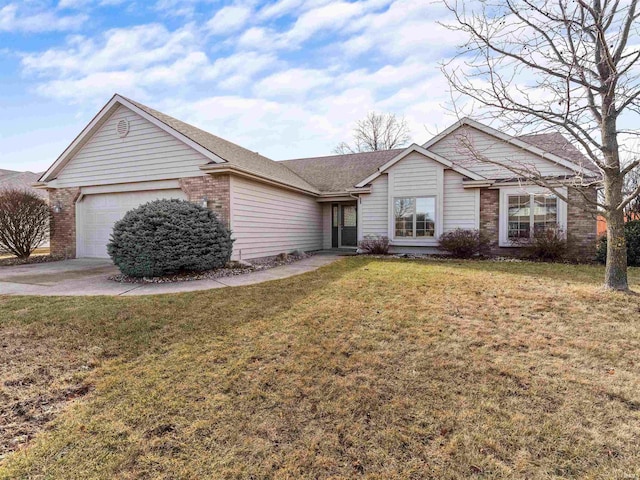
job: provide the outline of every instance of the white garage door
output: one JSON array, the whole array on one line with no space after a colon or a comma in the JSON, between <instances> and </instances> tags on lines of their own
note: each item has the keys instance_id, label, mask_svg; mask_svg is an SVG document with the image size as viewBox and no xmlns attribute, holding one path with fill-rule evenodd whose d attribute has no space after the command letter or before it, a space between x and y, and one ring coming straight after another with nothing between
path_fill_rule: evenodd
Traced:
<instances>
[{"instance_id":1,"label":"white garage door","mask_svg":"<svg viewBox=\"0 0 640 480\"><path fill-rule=\"evenodd\" d=\"M179 199L186 199L184 192L178 189L163 190L86 195L77 205L77 257L108 258L107 247L114 223L122 218L126 212L142 204L153 200L174 198Z\"/></svg>"}]
</instances>

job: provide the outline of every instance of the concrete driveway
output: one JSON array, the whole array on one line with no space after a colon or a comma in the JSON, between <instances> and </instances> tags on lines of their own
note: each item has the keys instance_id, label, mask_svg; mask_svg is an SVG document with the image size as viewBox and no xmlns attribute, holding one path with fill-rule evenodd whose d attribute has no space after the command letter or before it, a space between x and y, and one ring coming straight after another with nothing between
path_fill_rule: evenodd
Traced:
<instances>
[{"instance_id":1,"label":"concrete driveway","mask_svg":"<svg viewBox=\"0 0 640 480\"><path fill-rule=\"evenodd\" d=\"M285 278L314 270L337 260L339 256L333 253L318 254L290 264L266 270L212 280L208 279L193 281L157 284L130 284L111 281L107 278L119 271L109 260L99 259L77 259L37 264L6 267L0 267L0 295L48 295L73 296L96 295L143 295L182 292L247 285Z\"/></svg>"}]
</instances>

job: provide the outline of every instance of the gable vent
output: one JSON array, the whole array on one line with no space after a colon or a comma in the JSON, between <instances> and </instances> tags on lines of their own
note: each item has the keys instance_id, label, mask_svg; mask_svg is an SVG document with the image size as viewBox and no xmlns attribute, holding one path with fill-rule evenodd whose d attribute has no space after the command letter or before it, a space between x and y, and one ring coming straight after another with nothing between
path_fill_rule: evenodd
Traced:
<instances>
[{"instance_id":1,"label":"gable vent","mask_svg":"<svg viewBox=\"0 0 640 480\"><path fill-rule=\"evenodd\" d=\"M129 121L125 119L120 119L122 120L119 120L116 126L116 131L119 137L122 138L126 137L129 132Z\"/></svg>"}]
</instances>

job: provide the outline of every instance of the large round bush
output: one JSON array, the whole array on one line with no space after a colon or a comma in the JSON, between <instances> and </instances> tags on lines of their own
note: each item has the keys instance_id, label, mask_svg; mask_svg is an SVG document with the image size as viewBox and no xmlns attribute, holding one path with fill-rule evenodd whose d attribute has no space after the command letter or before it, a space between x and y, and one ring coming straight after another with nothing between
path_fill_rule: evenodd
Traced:
<instances>
[{"instance_id":1,"label":"large round bush","mask_svg":"<svg viewBox=\"0 0 640 480\"><path fill-rule=\"evenodd\" d=\"M640 266L640 220L635 220L626 223L624 228L627 247L627 262L628 266ZM607 239L605 234L599 240L596 258L600 263L606 263L607 249Z\"/></svg>"},{"instance_id":2,"label":"large round bush","mask_svg":"<svg viewBox=\"0 0 640 480\"><path fill-rule=\"evenodd\" d=\"M230 260L233 241L227 228L221 223L213 212L208 209L190 202L181 200L157 200L145 204L126 213L124 217L115 224L108 247L108 253L123 274L136 277L153 277L187 271L203 271L222 267Z\"/></svg>"}]
</instances>

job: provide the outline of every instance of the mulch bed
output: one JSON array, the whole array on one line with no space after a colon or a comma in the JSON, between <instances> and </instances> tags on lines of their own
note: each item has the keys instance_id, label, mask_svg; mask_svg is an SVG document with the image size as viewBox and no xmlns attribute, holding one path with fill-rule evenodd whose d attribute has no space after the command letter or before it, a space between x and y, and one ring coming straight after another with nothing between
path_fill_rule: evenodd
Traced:
<instances>
[{"instance_id":1,"label":"mulch bed","mask_svg":"<svg viewBox=\"0 0 640 480\"><path fill-rule=\"evenodd\" d=\"M159 277L145 277L141 278L128 276L123 274L119 274L108 277L110 280L122 283L148 284L149 283L169 283L221 278L265 270L293 263L313 255L313 253L298 255L288 255L284 256L280 255L257 260L251 263L230 262L226 267L222 268L200 272L185 272Z\"/></svg>"}]
</instances>

